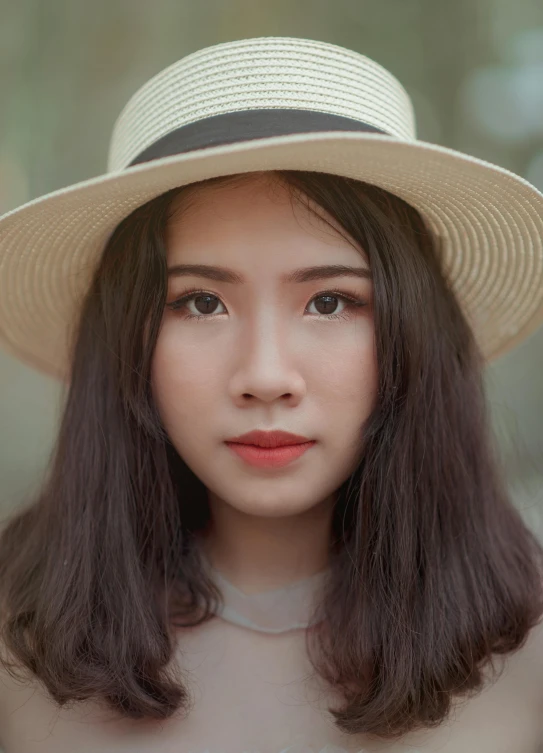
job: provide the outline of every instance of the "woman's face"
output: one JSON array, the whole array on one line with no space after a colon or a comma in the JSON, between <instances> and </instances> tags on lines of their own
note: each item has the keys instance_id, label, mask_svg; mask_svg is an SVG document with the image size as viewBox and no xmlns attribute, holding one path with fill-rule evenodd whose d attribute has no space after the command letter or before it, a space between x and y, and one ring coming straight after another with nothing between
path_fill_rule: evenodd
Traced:
<instances>
[{"instance_id":1,"label":"woman's face","mask_svg":"<svg viewBox=\"0 0 543 753\"><path fill-rule=\"evenodd\" d=\"M346 264L359 270L368 269L367 259L335 230L297 203L293 206L283 185L252 175L239 185L206 187L194 194L186 207L184 197L173 206L181 211L169 224L166 241L168 268L194 264L230 269L242 282L216 280L195 274L170 273L167 304L173 303L190 290L202 291L176 309L166 308L152 363L152 390L165 428L178 453L215 498L245 514L261 516L288 516L302 513L332 497L355 468L360 456L362 427L374 404L377 386L371 278L348 275L301 281L282 280L299 268ZM267 431L278 429L302 435L316 442L308 451L284 467L260 468L245 462L224 441L255 429ZM339 294L361 301L363 306L349 305Z\"/></svg>"}]
</instances>

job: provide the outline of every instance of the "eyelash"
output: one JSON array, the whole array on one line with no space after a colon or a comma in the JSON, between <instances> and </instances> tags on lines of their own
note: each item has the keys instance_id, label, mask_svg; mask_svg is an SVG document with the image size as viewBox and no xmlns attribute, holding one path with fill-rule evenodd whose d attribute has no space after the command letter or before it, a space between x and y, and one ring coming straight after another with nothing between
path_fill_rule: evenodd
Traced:
<instances>
[{"instance_id":1,"label":"eyelash","mask_svg":"<svg viewBox=\"0 0 543 753\"><path fill-rule=\"evenodd\" d=\"M336 319L348 319L352 314L354 309L363 307L367 305L365 301L359 299L345 294L338 291L322 291L313 297L310 302L320 297L329 296L333 296L341 299L348 304L346 308L347 313L338 314L320 315L317 317L331 320ZM166 304L168 308L175 311L181 309L183 305L193 298L200 294L214 297L220 300L219 296L201 289L193 289L188 291L171 303ZM218 315L213 314L207 315L201 315L185 314L182 318L199 320L206 319L211 319Z\"/></svg>"}]
</instances>

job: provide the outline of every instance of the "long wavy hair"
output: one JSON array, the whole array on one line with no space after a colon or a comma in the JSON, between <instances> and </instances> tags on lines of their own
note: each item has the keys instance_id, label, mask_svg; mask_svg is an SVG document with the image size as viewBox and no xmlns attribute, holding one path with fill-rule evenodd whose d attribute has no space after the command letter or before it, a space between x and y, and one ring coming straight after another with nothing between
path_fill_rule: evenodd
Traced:
<instances>
[{"instance_id":1,"label":"long wavy hair","mask_svg":"<svg viewBox=\"0 0 543 753\"><path fill-rule=\"evenodd\" d=\"M289 187L292 198L317 202L367 251L373 279L378 391L374 408L362 430L364 451L356 469L340 488L333 512L329 580L320 600L321 621L306 631L306 644L314 669L343 698L339 708L329 708L338 729L347 734L367 733L389 741L418 728L438 726L448 715L454 699L482 691L487 666L495 670L493 656L519 650L543 615L542 548L507 495L483 386L484 359L442 268L433 235L415 209L387 191L359 181L318 172L278 171L267 173ZM37 676L59 707L92 698L130 719L162 719L190 713L193 693L173 660L179 628L199 625L212 618L221 595L202 565L195 539L210 521L206 490L172 446L159 417L150 389L150 367L166 301L167 279L165 232L175 198L198 187L245 180L243 173L176 188L139 207L117 226L101 257L73 333L71 380L67 386L59 432L39 493L10 516L0 536L0 637L6 653L1 664L14 677Z\"/></svg>"}]
</instances>

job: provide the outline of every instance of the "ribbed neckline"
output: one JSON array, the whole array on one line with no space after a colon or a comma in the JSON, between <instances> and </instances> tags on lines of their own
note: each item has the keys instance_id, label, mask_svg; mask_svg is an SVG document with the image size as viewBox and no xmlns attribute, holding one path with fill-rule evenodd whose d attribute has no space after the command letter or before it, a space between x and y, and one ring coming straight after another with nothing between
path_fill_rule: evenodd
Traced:
<instances>
[{"instance_id":1,"label":"ribbed neckline","mask_svg":"<svg viewBox=\"0 0 543 753\"><path fill-rule=\"evenodd\" d=\"M280 633L297 629L304 629L318 623L318 617L313 614L326 579L329 572L329 568L280 588L250 594L246 594L235 586L205 558L212 577L222 594L224 603L218 607L216 614L228 622L256 631L270 633Z\"/></svg>"}]
</instances>

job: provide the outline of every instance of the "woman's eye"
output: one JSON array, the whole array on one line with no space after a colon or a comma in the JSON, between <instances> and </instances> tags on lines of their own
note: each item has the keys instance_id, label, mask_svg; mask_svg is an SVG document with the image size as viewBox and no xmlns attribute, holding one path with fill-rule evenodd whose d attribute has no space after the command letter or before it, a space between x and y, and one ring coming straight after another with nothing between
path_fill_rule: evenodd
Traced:
<instances>
[{"instance_id":1,"label":"woman's eye","mask_svg":"<svg viewBox=\"0 0 543 753\"><path fill-rule=\"evenodd\" d=\"M219 301L218 297L212 294L204 293L192 293L181 298L171 304L171 307L176 309L181 308L185 313L191 303L197 307L197 314L186 313L184 318L211 318L207 315L217 314L216 306ZM177 306L178 302L181 305Z\"/></svg>"},{"instance_id":2,"label":"woman's eye","mask_svg":"<svg viewBox=\"0 0 543 753\"><path fill-rule=\"evenodd\" d=\"M367 302L338 292L327 291L314 296L309 303L309 308L313 303L317 311L312 314L318 318L332 319L348 318L354 313L355 309L365 306ZM217 303L223 306L218 297L204 291L191 291L166 306L175 311L183 311L183 319L194 319L198 320L211 319L224 311L216 311Z\"/></svg>"}]
</instances>

